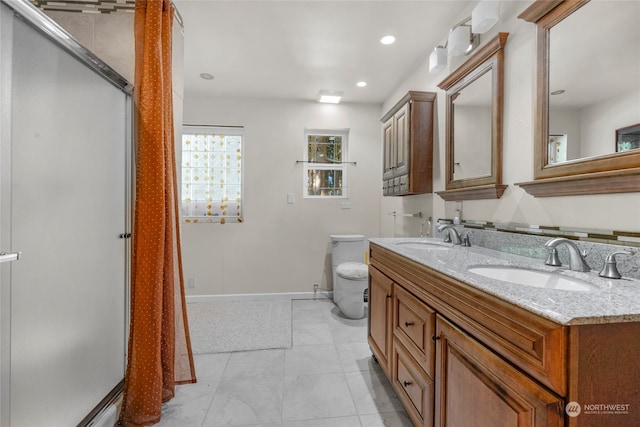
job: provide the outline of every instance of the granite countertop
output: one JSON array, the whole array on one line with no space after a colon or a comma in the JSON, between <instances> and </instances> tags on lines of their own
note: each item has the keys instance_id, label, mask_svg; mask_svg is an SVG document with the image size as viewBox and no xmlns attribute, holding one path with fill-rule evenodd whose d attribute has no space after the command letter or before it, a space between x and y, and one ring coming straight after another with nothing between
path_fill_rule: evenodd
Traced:
<instances>
[{"instance_id":1,"label":"granite countertop","mask_svg":"<svg viewBox=\"0 0 640 427\"><path fill-rule=\"evenodd\" d=\"M441 239L431 238L370 238L371 242L421 264L457 279L478 289L558 323L568 325L610 323L640 321L640 280L624 278L618 279L605 279L598 276L599 269L586 273L572 271L565 267L548 267L540 260L479 247L463 247L458 245L444 244ZM486 265L518 267L540 271L557 273L563 277L578 279L588 284L591 290L587 292L544 288L509 283L469 272L469 268ZM440 246L420 245L419 242L432 243Z\"/></svg>"}]
</instances>

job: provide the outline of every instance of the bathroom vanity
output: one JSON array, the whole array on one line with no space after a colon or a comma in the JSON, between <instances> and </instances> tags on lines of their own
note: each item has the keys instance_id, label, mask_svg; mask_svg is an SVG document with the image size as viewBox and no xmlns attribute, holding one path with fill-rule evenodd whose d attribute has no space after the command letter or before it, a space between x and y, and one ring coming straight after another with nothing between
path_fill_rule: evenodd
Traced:
<instances>
[{"instance_id":1,"label":"bathroom vanity","mask_svg":"<svg viewBox=\"0 0 640 427\"><path fill-rule=\"evenodd\" d=\"M605 280L592 273L579 273L548 267L541 261L482 248L453 246L434 239L379 238L370 240L369 316L370 320L369 344L375 357L392 384L415 426L481 427L514 426L558 427L612 427L635 426L640 418L640 370L637 365L640 352L640 280ZM514 268L546 277L545 287L517 284L484 276L483 269L502 272Z\"/></svg>"}]
</instances>

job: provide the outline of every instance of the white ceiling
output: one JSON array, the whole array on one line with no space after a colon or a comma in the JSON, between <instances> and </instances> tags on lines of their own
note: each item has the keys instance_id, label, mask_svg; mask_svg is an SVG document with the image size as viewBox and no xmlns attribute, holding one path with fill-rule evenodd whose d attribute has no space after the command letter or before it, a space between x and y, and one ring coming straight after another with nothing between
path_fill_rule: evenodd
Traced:
<instances>
[{"instance_id":1,"label":"white ceiling","mask_svg":"<svg viewBox=\"0 0 640 427\"><path fill-rule=\"evenodd\" d=\"M400 83L426 59L434 47L445 42L450 27L471 11L471 0L374 1L355 0L351 1L275 1L173 0L184 21L185 92L224 97L241 97L315 100L319 91L324 89L344 92L343 102L382 103ZM396 38L396 43L386 46L379 43L380 37L392 33ZM198 77L202 73L211 73L215 80L207 81ZM354 86L360 79L369 83L364 89Z\"/></svg>"}]
</instances>

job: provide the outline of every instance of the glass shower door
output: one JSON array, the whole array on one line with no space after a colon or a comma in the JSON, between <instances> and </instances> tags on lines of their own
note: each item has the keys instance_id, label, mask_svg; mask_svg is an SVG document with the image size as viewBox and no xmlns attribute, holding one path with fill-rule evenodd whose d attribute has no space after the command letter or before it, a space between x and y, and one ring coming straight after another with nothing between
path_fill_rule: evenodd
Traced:
<instances>
[{"instance_id":1,"label":"glass shower door","mask_svg":"<svg viewBox=\"0 0 640 427\"><path fill-rule=\"evenodd\" d=\"M76 426L123 380L126 361L126 267L127 240L120 236L127 230L127 161L130 97L21 19L7 19L7 13L14 14L2 4L2 99L1 206L0 251L22 251L20 261L2 264L2 402L0 425L9 427ZM11 46L7 49L6 26L10 24ZM9 71L5 61L11 49ZM6 95L10 95L10 106L5 105Z\"/></svg>"}]
</instances>

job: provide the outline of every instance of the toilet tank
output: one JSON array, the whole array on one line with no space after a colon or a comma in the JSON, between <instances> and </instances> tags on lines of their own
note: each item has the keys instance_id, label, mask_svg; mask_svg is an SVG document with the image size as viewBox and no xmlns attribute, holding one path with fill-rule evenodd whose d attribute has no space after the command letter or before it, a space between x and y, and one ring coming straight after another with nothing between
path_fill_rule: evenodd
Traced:
<instances>
[{"instance_id":1,"label":"toilet tank","mask_svg":"<svg viewBox=\"0 0 640 427\"><path fill-rule=\"evenodd\" d=\"M332 264L335 272L335 267L345 262L365 262L365 253L367 250L367 241L364 235L353 234L349 235L331 235L332 245Z\"/></svg>"}]
</instances>

